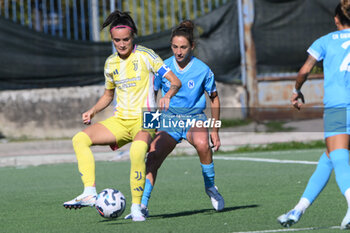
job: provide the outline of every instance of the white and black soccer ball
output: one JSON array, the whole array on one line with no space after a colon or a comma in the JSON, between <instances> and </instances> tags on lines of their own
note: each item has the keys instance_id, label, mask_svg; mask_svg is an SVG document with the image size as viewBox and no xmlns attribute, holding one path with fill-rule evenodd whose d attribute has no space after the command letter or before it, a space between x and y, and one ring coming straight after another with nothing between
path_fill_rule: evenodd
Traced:
<instances>
[{"instance_id":1,"label":"white and black soccer ball","mask_svg":"<svg viewBox=\"0 0 350 233\"><path fill-rule=\"evenodd\" d=\"M124 195L119 191L115 189L110 188L106 188L99 193L96 200L95 207L100 215L103 217L108 218L116 218L120 216L121 216L125 209L126 205L126 201Z\"/></svg>"}]
</instances>

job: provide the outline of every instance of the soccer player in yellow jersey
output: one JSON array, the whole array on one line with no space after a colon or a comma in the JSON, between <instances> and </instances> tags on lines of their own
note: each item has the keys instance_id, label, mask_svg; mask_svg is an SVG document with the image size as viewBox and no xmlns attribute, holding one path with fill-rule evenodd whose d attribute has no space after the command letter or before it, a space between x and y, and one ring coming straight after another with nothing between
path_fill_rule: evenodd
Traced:
<instances>
[{"instance_id":1,"label":"soccer player in yellow jersey","mask_svg":"<svg viewBox=\"0 0 350 233\"><path fill-rule=\"evenodd\" d=\"M160 75L166 78L170 81L171 85L170 91L163 97L159 101L159 108L168 109L171 96L175 95L181 86L181 82L170 69L166 66L161 58L150 49L133 43L137 29L135 24L128 12L121 12L117 10L108 16L102 26L104 28L110 26L110 34L117 52L109 57L106 61L104 69L105 79L105 89L104 93L93 107L81 115L84 124L90 124L92 118L99 112L106 108L115 98L116 102L114 116L90 126L75 135L72 140L78 163L78 167L84 186L84 190L82 194L70 201L63 203L64 207L69 208L78 208L94 205L96 198L95 175L95 164L93 155L89 146L96 145L110 145L115 148L119 148L128 143L132 142L130 150L130 159L131 163L130 180L132 199L131 214L134 221L145 221L140 206L143 189L145 184L145 156L155 133L154 129L148 130L142 129L142 109L156 107L156 103L154 93L154 74Z\"/></svg>"}]
</instances>

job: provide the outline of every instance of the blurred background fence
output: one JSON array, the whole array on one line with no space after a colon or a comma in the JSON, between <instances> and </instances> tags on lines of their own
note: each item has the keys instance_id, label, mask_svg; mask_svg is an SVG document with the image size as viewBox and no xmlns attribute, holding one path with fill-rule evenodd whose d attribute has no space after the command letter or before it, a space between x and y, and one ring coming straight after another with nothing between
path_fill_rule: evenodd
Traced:
<instances>
[{"instance_id":1,"label":"blurred background fence","mask_svg":"<svg viewBox=\"0 0 350 233\"><path fill-rule=\"evenodd\" d=\"M0 0L0 134L17 137L25 135L39 137L51 137L54 130L57 137L71 135L81 127L80 111L92 106L100 96L104 82L103 69L105 60L112 52L112 47L107 30L101 31L100 26L108 14L115 9L130 11L138 26L139 34L134 42L151 48L164 59L172 55L169 42L171 28L184 19L194 19L197 35L195 55L211 67L215 75L222 106L228 110L223 112L222 116L235 116L278 119L296 116L295 112L282 114L281 107L286 108L290 107L289 100L297 72L307 57L307 49L315 39L337 29L333 23L334 9L340 0L172 0ZM318 67L303 88L307 104L313 107L322 105L323 88L322 69Z\"/></svg>"},{"instance_id":2,"label":"blurred background fence","mask_svg":"<svg viewBox=\"0 0 350 233\"><path fill-rule=\"evenodd\" d=\"M227 0L0 0L0 16L18 23L31 29L58 37L76 40L105 41L109 40L109 35L107 31L99 32L100 26L105 18L113 11L117 9L124 11L130 11L134 20L139 27L139 35L143 36L169 29L180 22L183 18L194 19L201 16L226 3Z\"/></svg>"},{"instance_id":3,"label":"blurred background fence","mask_svg":"<svg viewBox=\"0 0 350 233\"><path fill-rule=\"evenodd\" d=\"M14 89L89 85L103 82L103 63L112 51L108 29L101 31L101 24L110 12L116 9L130 11L140 30L136 42L152 48L164 59L171 55L169 43L170 29L185 19L193 19L197 26L198 37L196 55L210 66L215 73L217 81L234 84L250 85L251 81L272 80L294 76L306 58L306 50L316 38L336 29L333 22L334 9L339 0L170 0L0 0L0 60L4 61L0 66L0 89ZM245 70L254 70L256 76L249 78ZM247 68L251 63L254 67Z\"/></svg>"},{"instance_id":4,"label":"blurred background fence","mask_svg":"<svg viewBox=\"0 0 350 233\"><path fill-rule=\"evenodd\" d=\"M335 29L333 18L334 9L339 0L187 0L0 0L0 60L5 60L0 65L0 89L14 89L89 85L103 82L103 63L112 50L108 30L100 30L104 19L114 10L130 11L139 29L139 35L136 42L152 48L164 59L171 55L169 43L170 29L185 19L193 19L197 26L198 37L196 55L210 66L215 73L217 81L226 83L250 85L252 80L269 80L284 77L289 78L295 74L306 58L306 50L315 39ZM245 70L254 70L256 77L249 77ZM254 66L247 68L250 63ZM254 58L250 57L254 51Z\"/></svg>"}]
</instances>

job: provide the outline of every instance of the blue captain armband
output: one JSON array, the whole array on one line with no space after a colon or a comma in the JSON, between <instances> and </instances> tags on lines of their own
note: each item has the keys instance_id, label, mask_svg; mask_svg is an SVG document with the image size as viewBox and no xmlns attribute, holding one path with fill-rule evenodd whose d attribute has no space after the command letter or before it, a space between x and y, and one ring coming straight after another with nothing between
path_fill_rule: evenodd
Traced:
<instances>
[{"instance_id":1,"label":"blue captain armband","mask_svg":"<svg viewBox=\"0 0 350 233\"><path fill-rule=\"evenodd\" d=\"M159 76L164 77L170 70L170 69L167 65L163 64L162 66L157 72Z\"/></svg>"}]
</instances>

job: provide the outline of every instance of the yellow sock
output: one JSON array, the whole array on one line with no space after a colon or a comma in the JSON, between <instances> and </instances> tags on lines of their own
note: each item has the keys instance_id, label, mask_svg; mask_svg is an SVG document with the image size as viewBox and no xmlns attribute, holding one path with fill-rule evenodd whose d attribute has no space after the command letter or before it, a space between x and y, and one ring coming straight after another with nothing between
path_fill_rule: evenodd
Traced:
<instances>
[{"instance_id":1,"label":"yellow sock","mask_svg":"<svg viewBox=\"0 0 350 233\"><path fill-rule=\"evenodd\" d=\"M91 140L87 134L83 132L79 132L73 137L72 141L78 163L78 167L84 187L88 187L95 186L95 163L93 155L91 150L90 147L92 144Z\"/></svg>"},{"instance_id":2,"label":"yellow sock","mask_svg":"<svg viewBox=\"0 0 350 233\"><path fill-rule=\"evenodd\" d=\"M132 203L135 204L140 204L141 202L141 198L142 196L145 183L145 171L146 173L145 157L148 150L148 146L146 142L142 141L133 141L130 150L130 159L131 163L130 176L130 183L132 198Z\"/></svg>"}]
</instances>

